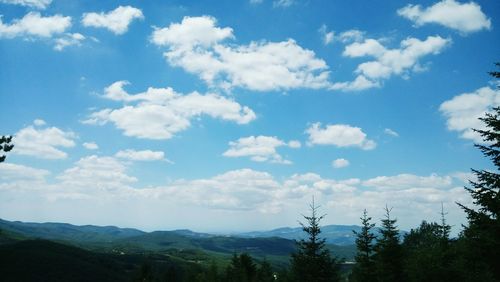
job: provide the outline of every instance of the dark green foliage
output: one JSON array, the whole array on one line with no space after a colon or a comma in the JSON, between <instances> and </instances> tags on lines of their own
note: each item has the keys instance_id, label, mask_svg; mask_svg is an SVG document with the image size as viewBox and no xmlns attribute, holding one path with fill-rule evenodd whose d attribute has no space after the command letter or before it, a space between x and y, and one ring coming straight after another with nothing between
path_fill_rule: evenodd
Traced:
<instances>
[{"instance_id":1,"label":"dark green foliage","mask_svg":"<svg viewBox=\"0 0 500 282\"><path fill-rule=\"evenodd\" d=\"M311 282L320 281L339 281L340 279L339 271L335 260L331 256L325 244L325 239L319 237L321 230L319 224L324 215L320 216L317 215L317 211L319 207L315 206L313 199L313 202L310 206L311 212L311 216L303 216L307 221L307 225L301 223L303 229L308 235L308 240L303 239L297 242L297 252L292 254L291 269L291 276L294 281L307 281Z\"/></svg>"},{"instance_id":2,"label":"dark green foliage","mask_svg":"<svg viewBox=\"0 0 500 282\"><path fill-rule=\"evenodd\" d=\"M391 209L386 206L385 210L386 212L385 218L381 220L380 236L377 240L375 247L375 256L376 276L378 281L390 282L403 281L403 276L402 265L403 255L402 248L399 242L399 231L396 225L397 220L391 218L390 213Z\"/></svg>"},{"instance_id":3,"label":"dark green foliage","mask_svg":"<svg viewBox=\"0 0 500 282\"><path fill-rule=\"evenodd\" d=\"M257 267L253 261L250 255L245 253L238 255L234 254L230 264L226 269L226 276L225 281L231 282L235 281L247 282L256 281L257 271Z\"/></svg>"},{"instance_id":4,"label":"dark green foliage","mask_svg":"<svg viewBox=\"0 0 500 282\"><path fill-rule=\"evenodd\" d=\"M43 240L28 240L0 246L0 272L2 281L130 281L131 273L128 269L130 265L128 262L112 256L93 253L77 248Z\"/></svg>"},{"instance_id":5,"label":"dark green foliage","mask_svg":"<svg viewBox=\"0 0 500 282\"><path fill-rule=\"evenodd\" d=\"M364 210L363 215L360 219L361 219L362 225L361 231L357 232L353 231L356 236L356 241L357 253L355 259L356 264L353 269L350 279L352 281L369 281L375 277L375 268L373 254L374 256L374 248L373 243L375 236L372 232L372 230L376 225L370 222L372 218L367 216L367 212L368 211Z\"/></svg>"},{"instance_id":6,"label":"dark green foliage","mask_svg":"<svg viewBox=\"0 0 500 282\"><path fill-rule=\"evenodd\" d=\"M471 187L464 188L471 194L474 204L477 208L467 206L459 204L466 213L468 219L468 223L463 232L463 236L467 246L467 255L470 260L475 260L476 262L470 266L469 271L473 273L483 272L488 271L496 281L500 281L500 260L497 258L500 253L500 220L499 216L500 210L500 197L499 193L500 183L500 107L495 107L492 113L487 113L485 117L480 119L486 124L486 130L476 130L483 138L485 144L476 144L475 146L480 149L485 156L491 159L496 169L495 171L485 170L472 170L478 180L470 182Z\"/></svg>"},{"instance_id":7,"label":"dark green foliage","mask_svg":"<svg viewBox=\"0 0 500 282\"><path fill-rule=\"evenodd\" d=\"M448 230L447 225L443 228L443 224L431 223L423 221L419 227L411 230L408 234L405 235L403 245L405 252L404 268L408 281L426 281L430 282L435 281L449 281L452 276L450 265L452 258L449 249L449 241L447 233L442 230Z\"/></svg>"},{"instance_id":8,"label":"dark green foliage","mask_svg":"<svg viewBox=\"0 0 500 282\"><path fill-rule=\"evenodd\" d=\"M257 281L262 282L271 282L275 281L275 275L273 271L270 263L266 260L265 260L261 262L259 267L257 271Z\"/></svg>"},{"instance_id":9,"label":"dark green foliage","mask_svg":"<svg viewBox=\"0 0 500 282\"><path fill-rule=\"evenodd\" d=\"M14 146L11 143L13 137L11 136L1 136L0 139L0 163L5 161L6 157L6 155L3 155L2 152L8 152L12 150Z\"/></svg>"},{"instance_id":10,"label":"dark green foliage","mask_svg":"<svg viewBox=\"0 0 500 282\"><path fill-rule=\"evenodd\" d=\"M223 281L230 282L266 282L275 281L273 271L270 265L265 259L258 267L250 255L246 253L243 253L239 255L234 254L232 258L231 263L227 266L225 276Z\"/></svg>"},{"instance_id":11,"label":"dark green foliage","mask_svg":"<svg viewBox=\"0 0 500 282\"><path fill-rule=\"evenodd\" d=\"M490 74L490 75L495 78L500 78L500 72L498 71L492 71L488 73ZM500 67L500 63L499 64L498 62L494 64L498 67Z\"/></svg>"}]
</instances>

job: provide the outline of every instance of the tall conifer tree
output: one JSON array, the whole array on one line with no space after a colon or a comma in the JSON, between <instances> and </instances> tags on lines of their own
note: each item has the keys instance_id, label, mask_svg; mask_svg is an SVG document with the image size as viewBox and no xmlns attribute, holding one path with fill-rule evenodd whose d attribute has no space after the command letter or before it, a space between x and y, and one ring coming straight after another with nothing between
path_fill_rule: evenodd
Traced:
<instances>
[{"instance_id":1,"label":"tall conifer tree","mask_svg":"<svg viewBox=\"0 0 500 282\"><path fill-rule=\"evenodd\" d=\"M303 231L307 233L308 238L305 240L303 239L297 242L297 252L292 254L291 269L291 274L294 281L322 282L333 281L340 281L339 271L335 259L331 258L330 251L326 248L325 239L320 238L321 229L319 223L326 215L318 216L317 212L319 207L315 206L314 199L310 206L311 214L310 216L304 216L308 225L301 223Z\"/></svg>"}]
</instances>

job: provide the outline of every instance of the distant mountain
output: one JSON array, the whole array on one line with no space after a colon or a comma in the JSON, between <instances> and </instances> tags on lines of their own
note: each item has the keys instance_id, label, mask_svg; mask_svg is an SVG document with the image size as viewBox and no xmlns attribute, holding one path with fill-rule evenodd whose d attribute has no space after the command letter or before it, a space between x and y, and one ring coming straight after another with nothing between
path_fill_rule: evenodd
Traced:
<instances>
[{"instance_id":1,"label":"distant mountain","mask_svg":"<svg viewBox=\"0 0 500 282\"><path fill-rule=\"evenodd\" d=\"M294 240L306 237L300 228L282 228L264 232L252 232L233 235L214 235L206 233L199 233L188 230L160 231L146 232L135 229L107 226L103 227L90 225L79 226L62 223L29 223L0 220L0 234L11 234L3 240L8 242L17 237L46 239L67 243L90 250L102 252L130 254L137 253L156 253L161 252L179 256L183 259L194 256L198 258L204 257L208 254L227 259L234 253L246 252L257 258L266 258L270 255L282 265L288 263L290 254L295 251L296 246ZM333 243L340 246L328 245L334 255L348 259L353 257L355 249L351 243L354 239L351 229L359 230L359 226L340 226L332 225L321 228L329 244ZM0 245L2 240L0 235Z\"/></svg>"},{"instance_id":2,"label":"distant mountain","mask_svg":"<svg viewBox=\"0 0 500 282\"><path fill-rule=\"evenodd\" d=\"M120 228L113 226L103 226L105 227L90 225L79 226L63 223L31 223L15 221L8 221L0 219L0 229L18 233L29 237L54 240L74 241L83 242L106 241L113 241L119 239L142 235L147 233L136 229L128 228Z\"/></svg>"},{"instance_id":3,"label":"distant mountain","mask_svg":"<svg viewBox=\"0 0 500 282\"><path fill-rule=\"evenodd\" d=\"M326 242L329 244L341 245L342 246L351 245L355 244L355 235L352 230L359 232L361 229L361 227L356 225L327 225L321 227L321 232L320 236L326 239ZM249 238L277 237L293 240L305 239L307 235L302 229L301 227L297 227L293 228L289 227L285 227L281 228L275 229L268 231L258 231L234 234L238 236Z\"/></svg>"}]
</instances>

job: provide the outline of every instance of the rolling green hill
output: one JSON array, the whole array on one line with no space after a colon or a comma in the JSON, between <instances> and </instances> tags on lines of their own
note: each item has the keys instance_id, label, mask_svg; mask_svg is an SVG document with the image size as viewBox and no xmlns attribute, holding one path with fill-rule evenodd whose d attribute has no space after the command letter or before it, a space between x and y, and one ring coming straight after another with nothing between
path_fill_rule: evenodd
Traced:
<instances>
[{"instance_id":1,"label":"rolling green hill","mask_svg":"<svg viewBox=\"0 0 500 282\"><path fill-rule=\"evenodd\" d=\"M289 255L295 251L295 238L284 238L273 232L268 233L257 236L226 236L198 233L188 230L163 231L145 232L135 229L108 226L104 227L88 225L78 226L62 223L29 223L0 220L0 230L5 234L13 234L5 242L10 242L15 238L23 239L30 238L35 238L51 240L76 246L92 251L103 252L113 254L149 254L160 253L182 261L195 261L208 264L213 260L220 261L228 261L233 254L245 252L250 254L257 259L266 259L276 266L285 266L289 261ZM354 245L346 245L340 246L328 245L334 256L348 260L353 258L355 250ZM293 234L298 234L296 228L291 229ZM350 228L345 227L343 232Z\"/></svg>"}]
</instances>

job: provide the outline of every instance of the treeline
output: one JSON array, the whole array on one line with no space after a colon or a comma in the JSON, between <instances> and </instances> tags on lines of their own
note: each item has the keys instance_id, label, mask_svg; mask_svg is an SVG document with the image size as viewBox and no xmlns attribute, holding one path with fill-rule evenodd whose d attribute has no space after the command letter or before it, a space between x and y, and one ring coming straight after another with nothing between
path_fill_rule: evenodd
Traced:
<instances>
[{"instance_id":1,"label":"treeline","mask_svg":"<svg viewBox=\"0 0 500 282\"><path fill-rule=\"evenodd\" d=\"M485 130L474 130L483 137L484 144L475 145L487 157L492 160L497 172L489 170L472 170L478 180L470 182L470 187L465 187L472 197L474 206L470 207L457 203L465 212L468 222L456 238L450 238L450 225L446 224L445 212L441 208L441 223L424 221L416 228L412 229L401 238L396 219L391 216L391 210L387 206L377 236L374 232L375 225L365 210L361 218L362 230L355 232L357 252L353 268L349 271L341 271L339 261L332 257L320 235L321 231L319 223L324 216L317 214L318 207L312 202L310 216L304 216L307 222L301 226L309 238L297 241L297 250L290 258L290 268L275 272L266 261L257 265L248 254L235 255L225 270L219 273L216 266L202 272L193 281L238 281L242 282L265 281L291 281L304 282L349 281L361 282L370 281L384 282L421 281L429 282L436 281L500 281L500 197L499 193L500 183L500 118L500 107L496 107L481 120L485 123ZM492 73L498 77L500 73Z\"/></svg>"}]
</instances>

